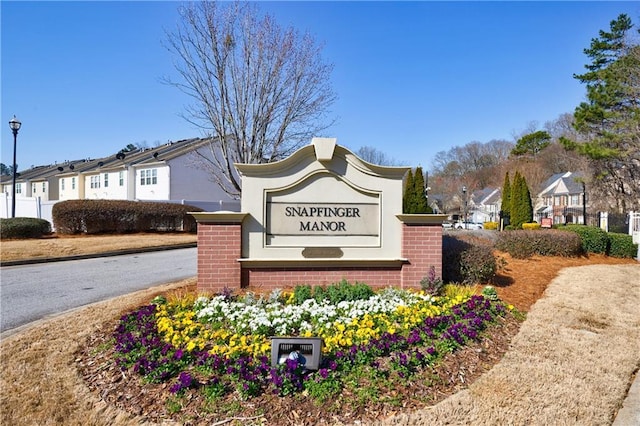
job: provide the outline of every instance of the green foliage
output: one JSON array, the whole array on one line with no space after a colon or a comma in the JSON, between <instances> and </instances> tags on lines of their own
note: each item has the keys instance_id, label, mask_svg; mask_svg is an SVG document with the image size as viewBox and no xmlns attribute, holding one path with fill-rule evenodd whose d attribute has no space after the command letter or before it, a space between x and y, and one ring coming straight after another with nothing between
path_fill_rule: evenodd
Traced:
<instances>
[{"instance_id":1,"label":"green foliage","mask_svg":"<svg viewBox=\"0 0 640 426\"><path fill-rule=\"evenodd\" d=\"M519 156L530 155L534 157L541 151L549 145L551 140L551 135L545 131L538 131L526 135L520 138L511 152L512 155Z\"/></svg>"},{"instance_id":2,"label":"green foliage","mask_svg":"<svg viewBox=\"0 0 640 426\"><path fill-rule=\"evenodd\" d=\"M422 167L417 167L415 171L409 170L405 183L403 197L403 213L408 214L420 214L433 213L432 209L428 205L428 201L425 192L425 183Z\"/></svg>"},{"instance_id":3,"label":"green foliage","mask_svg":"<svg viewBox=\"0 0 640 426\"><path fill-rule=\"evenodd\" d=\"M609 240L605 231L598 227L579 225L567 225L562 227L558 227L558 229L574 232L580 236L582 243L582 248L585 253L593 253L606 254Z\"/></svg>"},{"instance_id":4,"label":"green foliage","mask_svg":"<svg viewBox=\"0 0 640 426\"><path fill-rule=\"evenodd\" d=\"M608 255L612 257L625 258L635 258L638 252L638 245L633 243L633 239L631 235L618 233L608 233Z\"/></svg>"},{"instance_id":5,"label":"green foliage","mask_svg":"<svg viewBox=\"0 0 640 426\"><path fill-rule=\"evenodd\" d=\"M295 304L301 304L308 299L314 299L318 302L326 300L334 304L344 301L366 300L375 294L372 288L366 284L357 282L353 285L343 279L342 281L330 285L326 287L319 286L299 285L294 288L293 299Z\"/></svg>"},{"instance_id":6,"label":"green foliage","mask_svg":"<svg viewBox=\"0 0 640 426\"><path fill-rule=\"evenodd\" d=\"M422 288L425 292L434 296L438 296L442 295L445 286L444 282L441 277L436 275L435 266L430 266L428 275L422 279L420 283Z\"/></svg>"},{"instance_id":7,"label":"green foliage","mask_svg":"<svg viewBox=\"0 0 640 426\"><path fill-rule=\"evenodd\" d=\"M456 282L464 284L474 284L490 281L495 275L497 268L497 264L490 245L463 240L453 235L443 235L443 280L446 282Z\"/></svg>"},{"instance_id":8,"label":"green foliage","mask_svg":"<svg viewBox=\"0 0 640 426\"><path fill-rule=\"evenodd\" d=\"M505 175L502 191L502 199L501 210L504 216L509 216L511 209L511 186L510 179L508 171Z\"/></svg>"},{"instance_id":9,"label":"green foliage","mask_svg":"<svg viewBox=\"0 0 640 426\"><path fill-rule=\"evenodd\" d=\"M203 211L199 207L179 204L158 202L142 202L119 200L69 200L56 203L53 208L52 212L54 224L57 232L63 234L127 233L134 232L163 231L173 231L182 230L192 232L196 230L196 220L188 212Z\"/></svg>"},{"instance_id":10,"label":"green foliage","mask_svg":"<svg viewBox=\"0 0 640 426\"><path fill-rule=\"evenodd\" d=\"M629 37L633 26L630 18L624 13L611 22L609 31L599 31L599 37L592 38L590 47L583 51L592 61L585 66L587 72L573 76L587 87L586 101L581 103L574 111L575 128L582 137L582 141L570 140L562 137L561 142L566 149L574 150L589 160L595 178L593 185L597 186L603 194L608 195L617 200L620 208L638 206L638 195L640 191L640 180L636 178L640 173L640 140L637 136L640 123L640 105L637 101L640 96L640 47L637 43L637 38Z\"/></svg>"},{"instance_id":11,"label":"green foliage","mask_svg":"<svg viewBox=\"0 0 640 426\"><path fill-rule=\"evenodd\" d=\"M531 222L533 218L533 207L531 199L530 192L525 179L519 172L516 172L511 186L510 207L510 224L517 229L521 228L523 223Z\"/></svg>"},{"instance_id":12,"label":"green foliage","mask_svg":"<svg viewBox=\"0 0 640 426\"><path fill-rule=\"evenodd\" d=\"M495 245L496 249L509 253L512 257L520 259L525 259L534 255L549 256L557 256L574 257L582 254L582 242L580 238L577 234L571 232L556 230L510 230L499 233Z\"/></svg>"},{"instance_id":13,"label":"green foliage","mask_svg":"<svg viewBox=\"0 0 640 426\"><path fill-rule=\"evenodd\" d=\"M535 222L531 222L533 223L523 223L522 225L522 229L525 230L537 230L541 229L541 225Z\"/></svg>"},{"instance_id":14,"label":"green foliage","mask_svg":"<svg viewBox=\"0 0 640 426\"><path fill-rule=\"evenodd\" d=\"M403 204L403 213L407 214L410 211L413 200L414 182L413 174L412 169L409 169L404 183Z\"/></svg>"},{"instance_id":15,"label":"green foliage","mask_svg":"<svg viewBox=\"0 0 640 426\"><path fill-rule=\"evenodd\" d=\"M498 222L484 222L483 227L483 229L488 230L497 230L499 225Z\"/></svg>"},{"instance_id":16,"label":"green foliage","mask_svg":"<svg viewBox=\"0 0 640 426\"><path fill-rule=\"evenodd\" d=\"M481 294L486 298L493 301L498 301L499 299L496 289L492 286L485 286L482 290Z\"/></svg>"},{"instance_id":17,"label":"green foliage","mask_svg":"<svg viewBox=\"0 0 640 426\"><path fill-rule=\"evenodd\" d=\"M51 233L51 224L47 221L43 219L23 217L15 217L17 218L0 219L0 238L2 239L17 238L38 238Z\"/></svg>"}]
</instances>

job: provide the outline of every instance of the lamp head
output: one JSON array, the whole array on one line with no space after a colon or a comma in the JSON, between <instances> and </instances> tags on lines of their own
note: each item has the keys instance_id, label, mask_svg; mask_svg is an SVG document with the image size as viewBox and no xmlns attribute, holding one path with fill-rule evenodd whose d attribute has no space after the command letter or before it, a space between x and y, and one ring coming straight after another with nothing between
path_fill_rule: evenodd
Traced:
<instances>
[{"instance_id":1,"label":"lamp head","mask_svg":"<svg viewBox=\"0 0 640 426\"><path fill-rule=\"evenodd\" d=\"M9 122L10 127L12 131L16 132L20 129L21 125L21 122L17 119L15 115L14 116Z\"/></svg>"}]
</instances>

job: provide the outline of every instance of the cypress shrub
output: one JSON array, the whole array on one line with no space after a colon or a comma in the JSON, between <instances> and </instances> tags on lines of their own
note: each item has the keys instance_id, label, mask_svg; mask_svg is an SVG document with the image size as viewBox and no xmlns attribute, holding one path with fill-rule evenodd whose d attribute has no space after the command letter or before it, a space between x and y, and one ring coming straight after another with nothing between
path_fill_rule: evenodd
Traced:
<instances>
[{"instance_id":1,"label":"cypress shrub","mask_svg":"<svg viewBox=\"0 0 640 426\"><path fill-rule=\"evenodd\" d=\"M14 239L38 238L51 233L51 224L46 220L37 218L23 217L0 219L0 238L5 239L16 238Z\"/></svg>"},{"instance_id":2,"label":"cypress shrub","mask_svg":"<svg viewBox=\"0 0 640 426\"><path fill-rule=\"evenodd\" d=\"M633 239L631 235L619 233L607 233L608 241L608 255L612 257L623 258L636 258L638 251L638 245L633 243Z\"/></svg>"},{"instance_id":3,"label":"cypress shrub","mask_svg":"<svg viewBox=\"0 0 640 426\"><path fill-rule=\"evenodd\" d=\"M405 182L403 198L403 213L408 214L411 212L413 206L414 186L414 181L412 169L409 169Z\"/></svg>"},{"instance_id":4,"label":"cypress shrub","mask_svg":"<svg viewBox=\"0 0 640 426\"><path fill-rule=\"evenodd\" d=\"M502 191L502 197L501 210L504 216L510 216L511 208L511 186L510 181L509 174L508 171L505 175Z\"/></svg>"}]
</instances>

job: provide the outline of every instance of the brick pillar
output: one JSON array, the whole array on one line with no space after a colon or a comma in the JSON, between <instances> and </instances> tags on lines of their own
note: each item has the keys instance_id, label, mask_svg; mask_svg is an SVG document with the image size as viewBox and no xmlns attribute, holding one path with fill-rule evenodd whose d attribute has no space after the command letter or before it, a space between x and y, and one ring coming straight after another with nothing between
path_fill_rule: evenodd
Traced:
<instances>
[{"instance_id":1,"label":"brick pillar","mask_svg":"<svg viewBox=\"0 0 640 426\"><path fill-rule=\"evenodd\" d=\"M398 215L399 219L403 222L402 233L402 249L403 257L407 259L408 263L403 266L402 273L402 287L420 289L420 281L427 276L432 265L435 270L436 277L442 278L442 215Z\"/></svg>"},{"instance_id":2,"label":"brick pillar","mask_svg":"<svg viewBox=\"0 0 640 426\"><path fill-rule=\"evenodd\" d=\"M192 213L198 222L197 247L198 258L197 263L198 280L197 287L198 293L214 294L222 292L226 287L236 293L241 289L241 265L239 261L242 255L242 221L246 215L241 213L218 212L214 213Z\"/></svg>"}]
</instances>

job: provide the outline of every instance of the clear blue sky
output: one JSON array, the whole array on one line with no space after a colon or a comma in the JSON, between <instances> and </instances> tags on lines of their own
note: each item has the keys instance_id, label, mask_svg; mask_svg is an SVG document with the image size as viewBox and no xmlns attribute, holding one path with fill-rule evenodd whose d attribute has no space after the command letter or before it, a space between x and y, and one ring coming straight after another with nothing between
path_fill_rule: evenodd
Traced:
<instances>
[{"instance_id":1,"label":"clear blue sky","mask_svg":"<svg viewBox=\"0 0 640 426\"><path fill-rule=\"evenodd\" d=\"M280 24L308 32L325 45L324 58L335 65L332 81L338 99L332 111L339 121L322 136L337 137L338 143L355 150L367 144L408 165L430 167L434 153L475 141L486 142L493 139L513 140L513 134L524 130L531 121L543 123L571 111L585 98L585 88L571 76L583 72L588 59L582 50L621 13L628 13L636 25L640 20L640 2L260 2L260 10L273 14ZM171 55L162 45L166 32L177 26L179 2L27 2L1 1L1 163L12 164L13 138L7 122L15 115L24 123L18 135L18 169L68 160L111 155L128 144L146 142L148 146L202 135L179 116L189 99L176 89L161 82L162 76L175 76Z\"/></svg>"}]
</instances>

